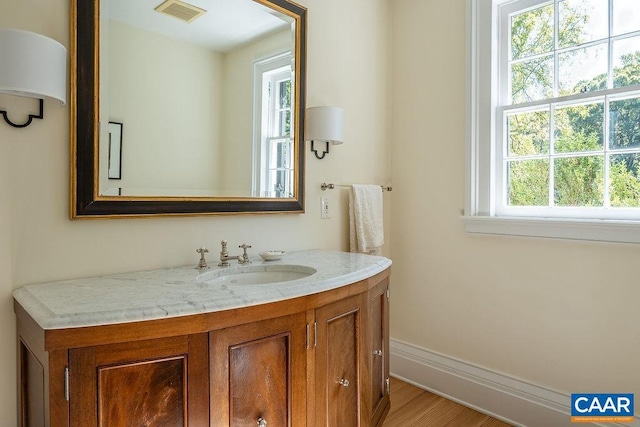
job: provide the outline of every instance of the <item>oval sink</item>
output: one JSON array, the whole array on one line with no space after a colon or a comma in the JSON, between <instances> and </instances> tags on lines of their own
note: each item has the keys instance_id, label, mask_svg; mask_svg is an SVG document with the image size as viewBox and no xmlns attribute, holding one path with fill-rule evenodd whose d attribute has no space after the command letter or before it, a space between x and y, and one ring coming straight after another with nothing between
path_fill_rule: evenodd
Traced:
<instances>
[{"instance_id":1,"label":"oval sink","mask_svg":"<svg viewBox=\"0 0 640 427\"><path fill-rule=\"evenodd\" d=\"M216 270L205 273L198 277L198 281L210 284L245 285L257 285L286 282L299 279L304 278L316 273L316 270L310 267L298 265L257 265L253 266L247 266L233 267L226 269Z\"/></svg>"}]
</instances>

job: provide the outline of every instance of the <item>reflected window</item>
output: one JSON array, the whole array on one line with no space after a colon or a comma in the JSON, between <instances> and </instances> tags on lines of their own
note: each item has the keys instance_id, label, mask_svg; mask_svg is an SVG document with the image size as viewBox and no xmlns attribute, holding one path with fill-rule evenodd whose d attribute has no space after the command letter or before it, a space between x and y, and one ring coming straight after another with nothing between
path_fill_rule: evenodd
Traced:
<instances>
[{"instance_id":1,"label":"reflected window","mask_svg":"<svg viewBox=\"0 0 640 427\"><path fill-rule=\"evenodd\" d=\"M292 55L288 52L255 63L254 83L256 92L254 97L256 101L256 117L254 131L254 192L257 196L266 197L291 198L294 194L294 151L293 140L292 79Z\"/></svg>"}]
</instances>

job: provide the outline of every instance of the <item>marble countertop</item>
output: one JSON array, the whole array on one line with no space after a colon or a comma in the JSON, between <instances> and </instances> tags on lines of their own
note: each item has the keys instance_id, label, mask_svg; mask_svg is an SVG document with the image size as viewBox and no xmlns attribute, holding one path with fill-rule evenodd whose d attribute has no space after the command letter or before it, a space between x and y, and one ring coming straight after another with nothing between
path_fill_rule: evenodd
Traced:
<instances>
[{"instance_id":1,"label":"marble countertop","mask_svg":"<svg viewBox=\"0 0 640 427\"><path fill-rule=\"evenodd\" d=\"M193 265L187 266L29 285L24 286L12 292L15 299L43 329L57 329L114 324L213 312L284 300L330 290L365 279L383 271L391 265L391 260L383 257L342 252L312 250L288 253L279 261L264 261L259 257L251 257L250 269L271 268L284 265L301 266L314 269L316 273L303 278L285 282L255 285L234 285L230 283L206 283L226 268L216 267L198 272ZM232 266L225 269L239 269L247 266L239 266L235 261L231 261ZM210 260L210 264L216 265L217 261Z\"/></svg>"}]
</instances>

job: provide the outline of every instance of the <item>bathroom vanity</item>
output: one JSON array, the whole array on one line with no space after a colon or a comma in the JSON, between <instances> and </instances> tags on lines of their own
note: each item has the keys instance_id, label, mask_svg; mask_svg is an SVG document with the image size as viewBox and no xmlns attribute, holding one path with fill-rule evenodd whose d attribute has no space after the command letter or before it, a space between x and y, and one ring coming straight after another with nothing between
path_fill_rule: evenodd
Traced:
<instances>
[{"instance_id":1,"label":"bathroom vanity","mask_svg":"<svg viewBox=\"0 0 640 427\"><path fill-rule=\"evenodd\" d=\"M350 426L381 426L389 407L389 280L391 260L382 257L327 251L306 251L288 254L282 260L269 262L251 258L252 264L198 271L191 266L24 286L14 292L18 330L19 418L22 426Z\"/></svg>"}]
</instances>

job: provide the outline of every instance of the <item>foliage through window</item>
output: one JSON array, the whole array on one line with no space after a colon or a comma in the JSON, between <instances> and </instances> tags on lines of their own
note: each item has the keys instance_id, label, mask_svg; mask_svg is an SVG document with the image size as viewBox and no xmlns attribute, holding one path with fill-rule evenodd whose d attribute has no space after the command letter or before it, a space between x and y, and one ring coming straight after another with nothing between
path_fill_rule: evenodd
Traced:
<instances>
[{"instance_id":1,"label":"foliage through window","mask_svg":"<svg viewBox=\"0 0 640 427\"><path fill-rule=\"evenodd\" d=\"M625 217L640 218L640 77L640 0L560 0L541 2L521 0L499 6L499 93L496 117L496 210L498 214L608 218Z\"/></svg>"}]
</instances>

